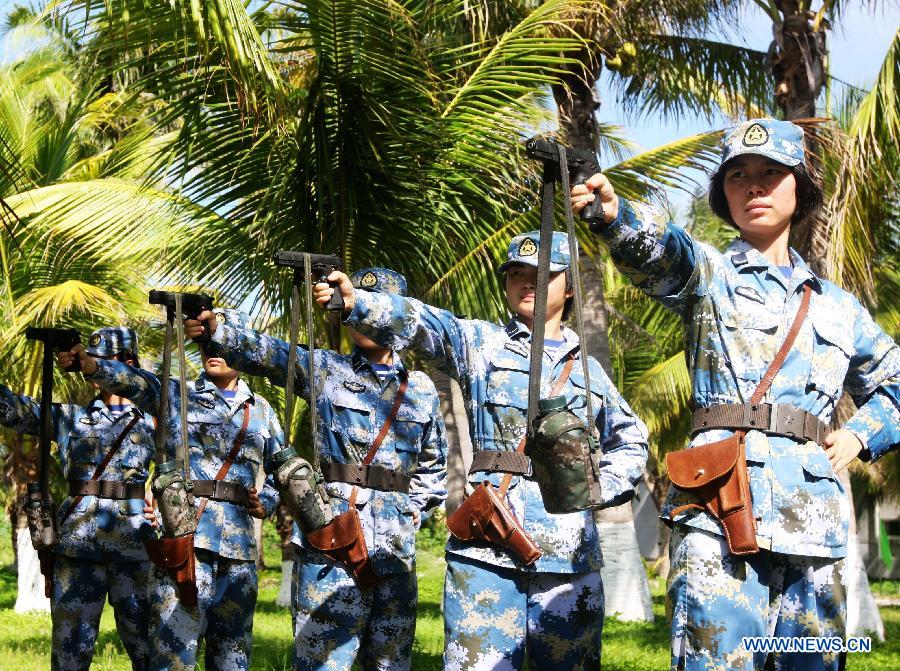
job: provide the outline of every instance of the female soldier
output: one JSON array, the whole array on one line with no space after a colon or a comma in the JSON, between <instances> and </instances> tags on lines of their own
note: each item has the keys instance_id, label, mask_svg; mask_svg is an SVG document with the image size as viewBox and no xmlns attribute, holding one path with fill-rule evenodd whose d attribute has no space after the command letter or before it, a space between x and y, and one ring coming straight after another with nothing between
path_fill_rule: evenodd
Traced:
<instances>
[{"instance_id":1,"label":"female soldier","mask_svg":"<svg viewBox=\"0 0 900 671\"><path fill-rule=\"evenodd\" d=\"M712 178L709 201L714 212L741 233L723 254L694 240L683 230L616 196L608 180L599 174L571 191L576 210L599 196L607 225L599 230L619 268L645 292L681 315L686 327L686 353L695 402L693 449L744 432L757 551L741 556L730 550L722 528L711 515L690 505L698 501L692 493L671 486L662 519L674 518L668 593L672 619L672 669L762 669L767 654L747 649L743 637L843 637L844 629L843 557L847 556L848 500L835 474L856 458L876 460L900 440L900 350L852 295L815 275L788 243L790 228L812 218L821 206L822 194L804 167L803 130L790 122L759 118L739 125L727 136L720 165ZM837 669L841 661L839 651L803 654L800 649L775 654L778 669ZM850 393L859 409L841 429L829 432L826 427L844 390ZM765 374L796 320L800 330L764 397L758 398L771 376ZM808 314L801 323L798 317L803 301L808 301Z\"/></svg>"},{"instance_id":2,"label":"female soldier","mask_svg":"<svg viewBox=\"0 0 900 671\"><path fill-rule=\"evenodd\" d=\"M153 671L194 668L201 638L205 641L206 669L247 670L250 666L253 618L258 592L256 564L257 548L252 517L262 519L273 513L279 499L269 475L259 495L255 487L260 469L273 471L272 456L282 448L283 434L274 410L262 396L253 392L222 359L202 353L203 372L188 387L187 406L189 457L194 506L204 505L193 540L196 560L197 607L182 604L174 581L165 569L152 565L149 589L150 609L149 627L151 644L149 668ZM61 366L66 367L78 355L85 378L109 391L131 399L144 412L158 415L162 381L154 374L116 362L94 359L79 346L57 356ZM169 436L166 461L174 458L174 445L181 439L179 381L170 379ZM218 319L241 323L249 320L238 310L217 310ZM225 486L215 486L216 479L221 479ZM217 474L228 465L221 478Z\"/></svg>"},{"instance_id":3,"label":"female soldier","mask_svg":"<svg viewBox=\"0 0 900 671\"><path fill-rule=\"evenodd\" d=\"M101 394L85 407L69 404L52 405L52 436L59 448L58 455L70 494L60 507L59 542L55 550L51 605L52 633L51 667L56 671L86 670L90 668L104 603L108 599L114 610L117 629L136 671L148 668L148 604L146 594L150 567L144 543L153 533L143 514L145 486L154 449L154 427L151 418L122 397L93 385ZM131 327L104 327L90 334L87 351L94 356L137 365L137 337ZM39 435L40 404L0 384L0 423L19 433Z\"/></svg>"},{"instance_id":4,"label":"female soldier","mask_svg":"<svg viewBox=\"0 0 900 671\"><path fill-rule=\"evenodd\" d=\"M527 461L512 455L525 432L531 332L533 325L539 234L534 232L512 238L507 259L497 270L506 274L506 300L514 316L506 325L457 318L453 314L398 295L356 291L346 276L336 271L327 279L338 282L348 315L345 323L391 349L410 348L459 381L464 391L474 452L471 480L474 485L489 479L494 486L513 473L504 501L543 554L527 567L506 550L480 541L449 540L444 599L445 669L522 669L527 650L531 668L590 669L598 667L604 603L600 573L601 557L597 528L590 511L562 514L548 514ZM560 393L585 422L584 394L592 392L595 417L604 453L599 464L601 489L605 505L627 502L641 476L647 456L646 432L595 360L590 358L591 390L587 390L580 367L570 363L581 354L577 336L561 324L574 295L567 271L570 261L568 238L561 233L553 234L542 381L544 397L556 381L563 379ZM334 291L323 282L316 287L317 300L324 306Z\"/></svg>"},{"instance_id":5,"label":"female soldier","mask_svg":"<svg viewBox=\"0 0 900 671\"><path fill-rule=\"evenodd\" d=\"M296 549L292 595L295 629L294 670L350 670L356 660L360 668L400 671L410 668L418 595L415 568L415 534L425 516L446 498L446 436L435 385L422 371L407 371L397 351L382 347L351 330L354 349L350 356L324 349L315 349L317 380L311 385L308 374L309 351L299 346L294 374L298 391L306 398L315 397L320 420L317 440L325 479L335 515L345 512L355 500L376 585L360 586L345 566L317 550L295 522L293 539ZM289 343L231 323L218 325L212 317L207 322L213 339L205 346L238 369L265 377L282 386L287 382ZM369 291L405 295L405 277L386 268L367 268L354 273L353 284ZM359 466L390 418L390 424L369 465ZM193 338L203 331L199 320L186 320L186 333ZM203 313L197 319L210 318L212 313Z\"/></svg>"}]
</instances>

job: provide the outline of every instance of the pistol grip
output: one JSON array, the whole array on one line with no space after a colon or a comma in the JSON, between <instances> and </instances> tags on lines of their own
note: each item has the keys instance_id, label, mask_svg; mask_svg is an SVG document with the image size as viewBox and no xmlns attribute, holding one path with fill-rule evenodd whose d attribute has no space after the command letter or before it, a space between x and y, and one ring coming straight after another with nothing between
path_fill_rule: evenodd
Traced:
<instances>
[{"instance_id":1,"label":"pistol grip","mask_svg":"<svg viewBox=\"0 0 900 671\"><path fill-rule=\"evenodd\" d=\"M204 329L203 333L194 338L193 337L194 342L200 344L204 344L210 342L211 338L209 327L208 320L204 320L200 322L202 323Z\"/></svg>"},{"instance_id":2,"label":"pistol grip","mask_svg":"<svg viewBox=\"0 0 900 671\"><path fill-rule=\"evenodd\" d=\"M76 357L71 365L62 370L66 373L72 373L79 372L82 370L80 357Z\"/></svg>"},{"instance_id":3,"label":"pistol grip","mask_svg":"<svg viewBox=\"0 0 900 671\"><path fill-rule=\"evenodd\" d=\"M599 197L599 193L595 193L595 199L584 207L580 214L580 218L590 224L592 229L597 226L605 226L604 213L603 207ZM576 177L575 184L584 184L592 175L579 173Z\"/></svg>"},{"instance_id":4,"label":"pistol grip","mask_svg":"<svg viewBox=\"0 0 900 671\"><path fill-rule=\"evenodd\" d=\"M339 285L336 281L327 283L334 289L334 291L329 301L325 307L325 310L332 311L343 311L345 307L345 304L342 296L339 290Z\"/></svg>"}]
</instances>

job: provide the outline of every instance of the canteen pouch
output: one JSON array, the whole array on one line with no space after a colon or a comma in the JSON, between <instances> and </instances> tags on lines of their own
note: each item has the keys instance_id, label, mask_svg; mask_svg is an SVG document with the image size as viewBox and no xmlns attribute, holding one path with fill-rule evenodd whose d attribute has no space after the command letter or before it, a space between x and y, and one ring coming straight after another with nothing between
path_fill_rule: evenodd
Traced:
<instances>
[{"instance_id":1,"label":"canteen pouch","mask_svg":"<svg viewBox=\"0 0 900 671\"><path fill-rule=\"evenodd\" d=\"M345 566L353 575L359 587L363 589L373 587L380 579L374 570L368 552L358 513L354 506L346 511L334 517L330 523L319 529L306 533L306 539L313 548Z\"/></svg>"},{"instance_id":2,"label":"canteen pouch","mask_svg":"<svg viewBox=\"0 0 900 671\"><path fill-rule=\"evenodd\" d=\"M730 552L736 555L756 554L760 550L756 540L756 529L753 515L743 434L738 433L728 438L705 445L685 449L666 455L666 463L671 482L679 488L694 493L700 500L701 504L691 503L677 507L670 514L670 519L689 508L696 508L704 510L718 521L726 538Z\"/></svg>"},{"instance_id":3,"label":"canteen pouch","mask_svg":"<svg viewBox=\"0 0 900 671\"><path fill-rule=\"evenodd\" d=\"M329 498L324 486L318 481L311 465L305 460L296 455L293 448L286 448L273 455L273 460L276 466L275 481L283 502L304 533L309 533L323 527L332 521L333 515Z\"/></svg>"},{"instance_id":4,"label":"canteen pouch","mask_svg":"<svg viewBox=\"0 0 900 671\"><path fill-rule=\"evenodd\" d=\"M193 608L197 606L198 593L196 581L196 571L194 547L194 533L176 537L163 537L146 541L145 546L150 560L156 565L166 570L169 575L175 583L179 599L184 606Z\"/></svg>"},{"instance_id":5,"label":"canteen pouch","mask_svg":"<svg viewBox=\"0 0 900 671\"><path fill-rule=\"evenodd\" d=\"M449 531L456 538L463 541L483 541L508 550L523 565L531 565L543 554L501 499L489 482L485 481L476 488L446 520Z\"/></svg>"},{"instance_id":6,"label":"canteen pouch","mask_svg":"<svg viewBox=\"0 0 900 671\"><path fill-rule=\"evenodd\" d=\"M167 537L179 537L194 533L198 524L197 511L193 504L193 497L188 489L184 476L177 468L176 462L168 462L159 466L151 488L159 509L164 532Z\"/></svg>"},{"instance_id":7,"label":"canteen pouch","mask_svg":"<svg viewBox=\"0 0 900 671\"><path fill-rule=\"evenodd\" d=\"M539 487L545 508L549 513L560 514L599 508L602 504L600 481L596 453L597 449L596 442L581 419L568 409L565 397L556 396L540 400L538 414L533 421L533 431L526 443L525 454L530 458L534 477Z\"/></svg>"}]
</instances>

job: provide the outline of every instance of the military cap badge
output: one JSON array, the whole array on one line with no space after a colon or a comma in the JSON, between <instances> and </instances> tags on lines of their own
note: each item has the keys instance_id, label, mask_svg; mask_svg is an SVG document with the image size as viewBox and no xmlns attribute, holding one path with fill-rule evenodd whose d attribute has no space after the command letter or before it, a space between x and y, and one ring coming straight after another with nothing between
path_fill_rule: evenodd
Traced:
<instances>
[{"instance_id":1,"label":"military cap badge","mask_svg":"<svg viewBox=\"0 0 900 671\"><path fill-rule=\"evenodd\" d=\"M769 137L768 131L759 123L753 123L746 131L743 137L742 141L745 146L759 146L764 144L768 141Z\"/></svg>"},{"instance_id":2,"label":"military cap badge","mask_svg":"<svg viewBox=\"0 0 900 671\"><path fill-rule=\"evenodd\" d=\"M518 252L518 255L521 257L531 256L537 253L538 249L537 245L533 239L529 238L525 238L520 245Z\"/></svg>"},{"instance_id":3,"label":"military cap badge","mask_svg":"<svg viewBox=\"0 0 900 671\"><path fill-rule=\"evenodd\" d=\"M377 277L374 272L368 272L360 279L360 286L366 288L371 288L377 286Z\"/></svg>"},{"instance_id":4,"label":"military cap badge","mask_svg":"<svg viewBox=\"0 0 900 671\"><path fill-rule=\"evenodd\" d=\"M89 346L93 347L97 347L101 343L102 339L101 335L98 333L94 333L91 337L89 342Z\"/></svg>"}]
</instances>

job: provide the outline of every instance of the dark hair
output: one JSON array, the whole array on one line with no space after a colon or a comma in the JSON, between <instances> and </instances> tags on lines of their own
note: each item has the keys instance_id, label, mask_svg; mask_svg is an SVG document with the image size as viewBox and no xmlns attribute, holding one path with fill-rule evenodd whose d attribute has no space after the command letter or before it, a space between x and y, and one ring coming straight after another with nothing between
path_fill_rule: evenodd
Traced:
<instances>
[{"instance_id":1,"label":"dark hair","mask_svg":"<svg viewBox=\"0 0 900 671\"><path fill-rule=\"evenodd\" d=\"M567 321L573 307L574 301L574 294L565 300L562 316L561 318L563 322ZM574 285L572 277L571 267L567 267L565 270L566 286L566 292L569 293L574 291Z\"/></svg>"},{"instance_id":2,"label":"dark hair","mask_svg":"<svg viewBox=\"0 0 900 671\"><path fill-rule=\"evenodd\" d=\"M140 363L138 357L134 353L129 350L122 349L115 356L116 360L122 363L125 363L129 360L133 361L133 367L140 368Z\"/></svg>"},{"instance_id":3,"label":"dark hair","mask_svg":"<svg viewBox=\"0 0 900 671\"><path fill-rule=\"evenodd\" d=\"M789 167L795 178L796 184L796 207L791 219L791 225L802 223L816 216L823 205L824 198L822 190L809 173L804 163ZM724 190L724 176L730 161L718 169L711 179L708 200L712 212L730 225L737 228L736 224L732 218Z\"/></svg>"}]
</instances>

